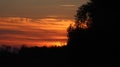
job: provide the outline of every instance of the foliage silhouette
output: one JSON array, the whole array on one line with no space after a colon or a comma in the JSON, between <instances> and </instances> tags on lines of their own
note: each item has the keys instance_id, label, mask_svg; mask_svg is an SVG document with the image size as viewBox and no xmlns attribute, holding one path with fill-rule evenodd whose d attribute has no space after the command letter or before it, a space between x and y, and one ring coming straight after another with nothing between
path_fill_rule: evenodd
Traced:
<instances>
[{"instance_id":1,"label":"foliage silhouette","mask_svg":"<svg viewBox=\"0 0 120 67\"><path fill-rule=\"evenodd\" d=\"M116 34L119 32L117 27L118 27L117 25L119 21L118 19L120 15L119 14L117 9L119 8L118 5L119 4L118 1L106 0L91 0L91 3L88 3L78 8L77 13L75 17L76 23L75 21L74 25L71 24L68 29L68 46L70 46L70 47L78 49L80 52L80 49L85 50L87 51L83 51L83 53L87 53L86 55L87 57L87 54L90 55L89 57L93 58L88 60L92 60L98 62L99 65L101 63L99 62L106 63L111 63L112 66L112 61L109 60L113 60L112 51L113 53L113 51L116 47L117 45L117 48L120 48L116 43L119 43L116 38L118 38L119 34ZM83 26L82 28L81 23L86 23L87 20L87 24L85 24L89 27L85 28ZM111 58L111 59L108 58L112 57ZM114 61L113 64L114 66ZM94 61L93 63L95 63Z\"/></svg>"}]
</instances>

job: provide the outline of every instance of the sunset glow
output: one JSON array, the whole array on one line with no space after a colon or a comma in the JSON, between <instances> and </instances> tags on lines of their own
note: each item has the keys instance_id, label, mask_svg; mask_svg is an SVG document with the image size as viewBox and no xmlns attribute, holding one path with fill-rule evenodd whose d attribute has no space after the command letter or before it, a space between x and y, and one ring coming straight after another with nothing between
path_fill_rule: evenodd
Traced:
<instances>
[{"instance_id":1,"label":"sunset glow","mask_svg":"<svg viewBox=\"0 0 120 67\"><path fill-rule=\"evenodd\" d=\"M66 45L67 38L67 34L66 30L69 25L69 24L73 23L73 20L66 20L60 19L50 18L34 19L27 18L13 17L10 17L6 18L0 18L0 26L1 24L0 29L0 43L3 44L14 44L12 45L17 46L21 44L26 44L28 46L55 46L55 45L58 46Z\"/></svg>"},{"instance_id":2,"label":"sunset glow","mask_svg":"<svg viewBox=\"0 0 120 67\"><path fill-rule=\"evenodd\" d=\"M80 28L85 29L89 28L88 27L87 23L80 23Z\"/></svg>"}]
</instances>

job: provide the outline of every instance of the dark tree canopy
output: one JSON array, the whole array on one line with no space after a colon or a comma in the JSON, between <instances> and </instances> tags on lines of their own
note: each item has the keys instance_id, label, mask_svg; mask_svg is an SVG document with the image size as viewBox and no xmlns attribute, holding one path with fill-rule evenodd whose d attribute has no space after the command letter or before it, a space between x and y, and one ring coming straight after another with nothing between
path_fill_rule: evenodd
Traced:
<instances>
[{"instance_id":1,"label":"dark tree canopy","mask_svg":"<svg viewBox=\"0 0 120 67\"><path fill-rule=\"evenodd\" d=\"M75 23L70 25L68 29L68 45L72 46L73 45L77 45L81 43L82 45L82 41L83 43L86 39L87 41L86 36L87 36L86 32L90 32L88 30L90 29L92 22L91 11L92 7L92 3L89 3L85 4L78 8L79 9L75 12L77 12L75 16Z\"/></svg>"},{"instance_id":2,"label":"dark tree canopy","mask_svg":"<svg viewBox=\"0 0 120 67\"><path fill-rule=\"evenodd\" d=\"M101 48L105 47L103 48L109 47L113 47L113 45L107 45L109 42L114 43L113 39L119 34L117 34L119 27L118 29L119 25L118 27L119 18L120 14L119 15L119 10L116 10L120 7L118 6L119 2L118 1L108 0L91 0L91 2L89 2L78 8L78 9L75 16L75 23L73 25L71 24L68 29L68 45L75 46L79 46L77 45L81 46L86 44L88 47L88 44L92 46L96 46L100 48L103 47ZM90 43L87 43L88 42Z\"/></svg>"},{"instance_id":3,"label":"dark tree canopy","mask_svg":"<svg viewBox=\"0 0 120 67\"><path fill-rule=\"evenodd\" d=\"M71 24L68 29L68 46L69 46L73 48L78 49L84 52L83 54L85 53L92 56L89 58L94 58L95 61L100 61L101 59L101 62L105 62L110 65L113 64L113 66L115 67L114 65L119 65L117 61L116 63L115 56L117 60L120 57L117 54L119 53L120 49L119 41L118 41L120 33L119 32L120 27L119 29L120 18L119 1L120 0L91 0L91 2L84 5L78 8L75 18L76 21L75 22L73 25ZM100 58L99 60L97 59ZM115 61L110 61L113 60ZM98 60L95 60L96 59Z\"/></svg>"}]
</instances>

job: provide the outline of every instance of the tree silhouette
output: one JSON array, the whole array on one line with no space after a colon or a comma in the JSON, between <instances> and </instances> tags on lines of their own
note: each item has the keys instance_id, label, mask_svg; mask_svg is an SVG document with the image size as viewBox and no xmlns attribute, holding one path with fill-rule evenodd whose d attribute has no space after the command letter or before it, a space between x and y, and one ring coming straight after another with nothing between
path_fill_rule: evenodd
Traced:
<instances>
[{"instance_id":1,"label":"tree silhouette","mask_svg":"<svg viewBox=\"0 0 120 67\"><path fill-rule=\"evenodd\" d=\"M89 55L90 54L92 58L94 58L93 60L101 62L100 61L104 62L102 63L108 62L106 63L110 62L110 58L109 60L110 57L114 58L111 55L111 48L120 48L116 43L119 43L117 39L118 37L116 36L119 36L118 31L119 33L118 28L119 30L118 22L120 22L119 18L120 16L118 8L119 8L119 3L118 1L108 0L91 0L91 2L84 5L78 8L77 13L75 17L75 21L76 20L74 24L73 25L71 24L68 29L68 46L77 48L81 49L85 49L87 51L82 51L84 52L89 51ZM97 60L94 59L96 58ZM97 58L98 57L100 58ZM105 61L102 61L103 60Z\"/></svg>"},{"instance_id":2,"label":"tree silhouette","mask_svg":"<svg viewBox=\"0 0 120 67\"><path fill-rule=\"evenodd\" d=\"M118 21L120 15L119 14L119 10L117 10L118 8L118 2L116 1L108 0L110 1L105 0L107 1L102 0L98 1L99 0L90 0L92 1L78 8L77 12L75 16L75 21L76 19L75 23L70 25L68 29L68 45L75 45L79 44L78 45L85 41L88 42L86 41L92 42L89 40L91 40L95 41L93 45L94 46L103 48L103 47L107 48L105 47L114 47L112 46L107 45L108 42L109 44L110 40L112 44L114 42L111 40L115 37L117 37L116 34L117 36L118 28L120 26L117 26L119 21L119 19ZM102 44L105 43L105 45Z\"/></svg>"},{"instance_id":3,"label":"tree silhouette","mask_svg":"<svg viewBox=\"0 0 120 67\"><path fill-rule=\"evenodd\" d=\"M93 7L92 3L88 3L78 8L77 13L75 16L75 23L70 25L68 29L68 46L72 46L73 48L74 45L79 46L79 44L85 43L85 42L88 38L88 32L91 32L88 30L90 30L92 23L92 19L91 12Z\"/></svg>"}]
</instances>

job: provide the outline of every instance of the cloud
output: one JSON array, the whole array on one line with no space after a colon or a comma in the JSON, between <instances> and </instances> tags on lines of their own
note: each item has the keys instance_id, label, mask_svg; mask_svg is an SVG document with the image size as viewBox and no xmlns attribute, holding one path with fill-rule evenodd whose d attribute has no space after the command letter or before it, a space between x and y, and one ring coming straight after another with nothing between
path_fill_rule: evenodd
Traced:
<instances>
[{"instance_id":1,"label":"cloud","mask_svg":"<svg viewBox=\"0 0 120 67\"><path fill-rule=\"evenodd\" d=\"M51 18L42 18L38 19L40 18L36 19L27 18L13 17L6 18L8 17L4 18L0 18L0 44L15 44L13 45L18 44L31 44L27 46L31 46L35 45L34 46L38 45L41 46L41 45L46 46L50 46L50 44L54 45L52 43L57 41L64 42L67 40L67 31L66 33L67 28L69 25L69 24L73 22L72 20L64 19L60 19L49 17ZM46 44L48 45L45 45Z\"/></svg>"},{"instance_id":2,"label":"cloud","mask_svg":"<svg viewBox=\"0 0 120 67\"><path fill-rule=\"evenodd\" d=\"M75 7L77 5L61 5L59 6L68 7Z\"/></svg>"},{"instance_id":3,"label":"cloud","mask_svg":"<svg viewBox=\"0 0 120 67\"><path fill-rule=\"evenodd\" d=\"M23 34L23 31L17 30L4 29L1 29L0 32L0 34Z\"/></svg>"},{"instance_id":4,"label":"cloud","mask_svg":"<svg viewBox=\"0 0 120 67\"><path fill-rule=\"evenodd\" d=\"M2 22L15 23L20 23L31 22L33 20L29 18L25 18L15 17L2 17L4 18L0 18L0 24Z\"/></svg>"}]
</instances>

